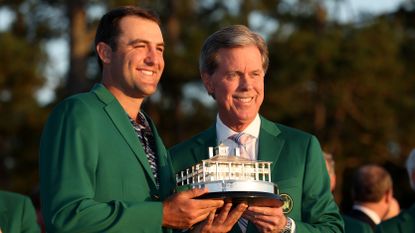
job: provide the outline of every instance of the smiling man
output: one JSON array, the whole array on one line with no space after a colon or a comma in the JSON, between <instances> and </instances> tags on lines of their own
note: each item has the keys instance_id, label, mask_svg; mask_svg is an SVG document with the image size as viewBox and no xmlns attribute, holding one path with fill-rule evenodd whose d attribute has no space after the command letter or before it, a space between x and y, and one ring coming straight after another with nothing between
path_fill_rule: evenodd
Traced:
<instances>
[{"instance_id":1,"label":"smiling man","mask_svg":"<svg viewBox=\"0 0 415 233\"><path fill-rule=\"evenodd\" d=\"M95 40L95 47L102 73L102 83L95 85L91 91L67 98L54 109L50 116L42 134L40 150L40 168L42 212L48 232L170 232L169 228L186 229L212 215L218 207L224 205L222 200L196 200L192 198L203 194L208 190L196 189L172 195L175 183L165 148L150 117L140 109L144 99L155 92L164 68L163 50L164 44L158 18L153 12L132 6L114 9L103 16L98 27Z\"/></svg>"},{"instance_id":2,"label":"smiling man","mask_svg":"<svg viewBox=\"0 0 415 233\"><path fill-rule=\"evenodd\" d=\"M231 151L238 146L232 138L242 133L250 138L243 146L250 159L268 161L272 162L271 180L277 184L281 195L286 201L282 207L269 207L249 206L238 223L234 225L232 232L291 232L307 233L316 232L326 233L343 232L343 223L337 206L330 191L330 184L320 146L316 138L312 135L268 120L258 113L264 98L264 79L268 64L268 49L262 37L241 25L235 25L221 29L210 36L204 43L199 60L199 69L203 83L207 91L215 100L218 106L218 114L215 122L211 127L187 141L179 144L170 149L170 154L175 172L180 171L209 157L208 148L223 143L230 147ZM220 219L208 219L202 223L214 227L227 221L225 217Z\"/></svg>"}]
</instances>

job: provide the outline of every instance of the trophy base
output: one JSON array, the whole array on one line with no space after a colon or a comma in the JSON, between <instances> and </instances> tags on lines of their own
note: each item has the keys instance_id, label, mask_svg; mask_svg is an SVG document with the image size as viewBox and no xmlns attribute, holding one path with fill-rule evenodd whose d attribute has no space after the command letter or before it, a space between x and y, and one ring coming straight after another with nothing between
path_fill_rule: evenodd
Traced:
<instances>
[{"instance_id":1,"label":"trophy base","mask_svg":"<svg viewBox=\"0 0 415 233\"><path fill-rule=\"evenodd\" d=\"M209 192L201 196L197 197L197 199L221 199L227 202L231 202L235 204L243 202L247 203L248 205L257 206L278 207L282 206L284 202L283 198L278 195L278 188L274 184L270 182L249 180L220 180L216 181L195 183L189 185L179 186L177 191L182 191L194 188L208 188Z\"/></svg>"},{"instance_id":2,"label":"trophy base","mask_svg":"<svg viewBox=\"0 0 415 233\"><path fill-rule=\"evenodd\" d=\"M255 191L230 191L228 192L210 192L196 198L199 199L221 199L227 202L231 202L234 204L238 204L244 202L252 206L275 207L281 207L284 203L283 198L276 194L272 193L263 192Z\"/></svg>"}]
</instances>

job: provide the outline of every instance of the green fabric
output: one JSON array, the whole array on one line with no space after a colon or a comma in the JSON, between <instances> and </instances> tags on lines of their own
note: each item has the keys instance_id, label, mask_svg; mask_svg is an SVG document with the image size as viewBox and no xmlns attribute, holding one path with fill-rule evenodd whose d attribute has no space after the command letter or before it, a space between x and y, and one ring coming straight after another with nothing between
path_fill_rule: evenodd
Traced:
<instances>
[{"instance_id":1,"label":"green fabric","mask_svg":"<svg viewBox=\"0 0 415 233\"><path fill-rule=\"evenodd\" d=\"M415 204L409 208L409 209L401 211L399 215L395 217L385 221L377 225L375 232L378 233L414 233L415 231Z\"/></svg>"},{"instance_id":2,"label":"green fabric","mask_svg":"<svg viewBox=\"0 0 415 233\"><path fill-rule=\"evenodd\" d=\"M261 116L261 126L259 138L259 155L258 160L272 161L272 181L278 185L280 193L289 194L293 200L293 204L292 211L287 214L290 217L295 220L297 232L302 233L322 232L326 233L333 232L344 232L343 227L343 222L336 204L330 191L329 180L319 143L315 137L304 132L271 122ZM215 124L212 127L187 141L173 147L169 151L175 173L203 160L208 158L208 147L216 146L216 133ZM257 232L257 228L250 223L248 226L248 232ZM239 228L236 223L232 232L239 232Z\"/></svg>"},{"instance_id":3,"label":"green fabric","mask_svg":"<svg viewBox=\"0 0 415 233\"><path fill-rule=\"evenodd\" d=\"M40 233L40 228L37 222L36 212L32 203L30 199L26 196L20 194L2 191L0 191L0 228L3 233Z\"/></svg>"},{"instance_id":4,"label":"green fabric","mask_svg":"<svg viewBox=\"0 0 415 233\"><path fill-rule=\"evenodd\" d=\"M353 218L346 215L342 215L344 222L345 228L345 232L348 233L373 233L373 231L370 225L366 223Z\"/></svg>"},{"instance_id":5,"label":"green fabric","mask_svg":"<svg viewBox=\"0 0 415 233\"><path fill-rule=\"evenodd\" d=\"M167 161L167 152L151 120L147 117L154 134L156 145L156 151L159 161L160 190L157 190L149 164L140 142L124 110L112 94L102 84L97 84L91 92L76 95L65 100L54 109L50 116L42 134L40 150L40 167L42 211L48 232L163 232L162 223L162 201L171 194L174 187L174 181L171 170L171 166Z\"/></svg>"}]
</instances>

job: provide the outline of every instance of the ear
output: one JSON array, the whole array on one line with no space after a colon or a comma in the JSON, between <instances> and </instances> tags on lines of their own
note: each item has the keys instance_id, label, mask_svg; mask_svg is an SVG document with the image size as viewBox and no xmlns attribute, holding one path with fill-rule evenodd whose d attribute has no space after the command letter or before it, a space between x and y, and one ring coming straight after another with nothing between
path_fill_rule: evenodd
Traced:
<instances>
[{"instance_id":1,"label":"ear","mask_svg":"<svg viewBox=\"0 0 415 233\"><path fill-rule=\"evenodd\" d=\"M201 76L202 80L206 90L207 90L208 94L212 95L214 92L214 85L212 83L211 76L206 73L202 73Z\"/></svg>"},{"instance_id":2,"label":"ear","mask_svg":"<svg viewBox=\"0 0 415 233\"><path fill-rule=\"evenodd\" d=\"M388 203L392 202L394 198L393 195L393 190L391 187L390 189L386 191L385 196L385 202Z\"/></svg>"},{"instance_id":3,"label":"ear","mask_svg":"<svg viewBox=\"0 0 415 233\"><path fill-rule=\"evenodd\" d=\"M110 46L103 42L99 42L96 46L96 50L98 55L103 63L107 63L107 64L111 62L111 56L112 50Z\"/></svg>"}]
</instances>

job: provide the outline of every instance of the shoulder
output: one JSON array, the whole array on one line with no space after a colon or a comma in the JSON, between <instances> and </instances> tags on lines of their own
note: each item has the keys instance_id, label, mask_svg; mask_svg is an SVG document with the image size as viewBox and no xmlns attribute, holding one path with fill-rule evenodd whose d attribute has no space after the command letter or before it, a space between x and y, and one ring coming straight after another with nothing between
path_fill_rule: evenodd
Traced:
<instances>
[{"instance_id":1,"label":"shoulder","mask_svg":"<svg viewBox=\"0 0 415 233\"><path fill-rule=\"evenodd\" d=\"M24 195L17 193L5 191L0 191L0 196L1 200L6 201L11 201L24 202L28 197Z\"/></svg>"},{"instance_id":2,"label":"shoulder","mask_svg":"<svg viewBox=\"0 0 415 233\"><path fill-rule=\"evenodd\" d=\"M345 225L345 231L346 233L359 232L372 232L372 230L370 226L366 223L358 220L346 215L342 215Z\"/></svg>"},{"instance_id":3,"label":"shoulder","mask_svg":"<svg viewBox=\"0 0 415 233\"><path fill-rule=\"evenodd\" d=\"M31 205L32 205L31 201L29 197L18 193L4 191L0 191L0 206L9 210L15 210L18 208L20 208L28 203Z\"/></svg>"},{"instance_id":4,"label":"shoulder","mask_svg":"<svg viewBox=\"0 0 415 233\"><path fill-rule=\"evenodd\" d=\"M54 112L64 110L73 110L80 109L84 110L94 106L96 106L97 100L96 96L91 92L84 92L86 93L81 93L70 96L64 99L54 108Z\"/></svg>"},{"instance_id":5,"label":"shoulder","mask_svg":"<svg viewBox=\"0 0 415 233\"><path fill-rule=\"evenodd\" d=\"M317 142L317 138L312 134L304 131L300 129L291 127L280 123L274 122L271 121L261 116L261 131L264 131L277 137L283 139L287 142L297 144L302 144L306 145L310 143L311 142Z\"/></svg>"},{"instance_id":6,"label":"shoulder","mask_svg":"<svg viewBox=\"0 0 415 233\"><path fill-rule=\"evenodd\" d=\"M55 106L52 111L48 118L48 122L54 122L59 124L63 121L70 120L79 120L79 122L90 119L91 117L95 118L96 116L101 114L104 110L105 106L117 99L111 95L107 89L101 85L96 85L92 90L88 92L80 93L70 96L64 99Z\"/></svg>"},{"instance_id":7,"label":"shoulder","mask_svg":"<svg viewBox=\"0 0 415 233\"><path fill-rule=\"evenodd\" d=\"M313 136L313 135L297 128L294 128L277 122L273 122L269 120L262 116L261 117L261 128L262 130L266 130L270 132L274 132L278 134L282 134L286 137L292 137L309 138Z\"/></svg>"},{"instance_id":8,"label":"shoulder","mask_svg":"<svg viewBox=\"0 0 415 233\"><path fill-rule=\"evenodd\" d=\"M383 222L377 226L377 232L399 232L398 228L399 229L404 229L409 232L411 232L415 231L415 203L411 208L403 211L397 216Z\"/></svg>"},{"instance_id":9,"label":"shoulder","mask_svg":"<svg viewBox=\"0 0 415 233\"><path fill-rule=\"evenodd\" d=\"M216 141L216 135L215 126L213 126L180 143L175 145L169 149L170 153L174 154L181 151L190 151L192 147L193 148L202 146L209 141Z\"/></svg>"}]
</instances>

